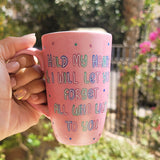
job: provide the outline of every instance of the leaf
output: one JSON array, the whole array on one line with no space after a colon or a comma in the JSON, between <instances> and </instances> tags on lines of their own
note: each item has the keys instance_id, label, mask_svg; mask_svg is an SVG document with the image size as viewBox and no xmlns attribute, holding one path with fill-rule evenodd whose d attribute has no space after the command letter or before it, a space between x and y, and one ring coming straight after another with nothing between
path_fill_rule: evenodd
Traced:
<instances>
[{"instance_id":1,"label":"leaf","mask_svg":"<svg viewBox=\"0 0 160 160\"><path fill-rule=\"evenodd\" d=\"M158 142L159 140L158 132L154 131L151 132L151 137Z\"/></svg>"},{"instance_id":2,"label":"leaf","mask_svg":"<svg viewBox=\"0 0 160 160\"><path fill-rule=\"evenodd\" d=\"M143 138L140 140L142 145L147 146L148 146L148 140L145 138Z\"/></svg>"},{"instance_id":3,"label":"leaf","mask_svg":"<svg viewBox=\"0 0 160 160\"><path fill-rule=\"evenodd\" d=\"M32 132L31 135L30 133L27 139L27 141L30 146L37 147L41 144L41 142L38 138L37 135L33 134Z\"/></svg>"}]
</instances>

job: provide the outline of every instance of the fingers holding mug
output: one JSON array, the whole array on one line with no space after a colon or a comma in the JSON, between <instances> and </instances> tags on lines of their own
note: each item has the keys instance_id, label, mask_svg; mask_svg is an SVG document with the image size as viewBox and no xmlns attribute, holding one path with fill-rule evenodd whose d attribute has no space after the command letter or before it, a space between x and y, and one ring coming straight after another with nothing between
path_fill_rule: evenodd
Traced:
<instances>
[{"instance_id":1,"label":"fingers holding mug","mask_svg":"<svg viewBox=\"0 0 160 160\"><path fill-rule=\"evenodd\" d=\"M28 101L32 104L46 104L47 103L47 99L46 94L45 92L40 92L42 93L33 94L26 100Z\"/></svg>"},{"instance_id":2,"label":"fingers holding mug","mask_svg":"<svg viewBox=\"0 0 160 160\"><path fill-rule=\"evenodd\" d=\"M38 65L34 65L33 67L25 68L22 69L17 72L18 73L13 74L10 76L11 80L12 89L15 90L16 90L21 87L28 84L29 83L35 80L40 79L43 77L43 73Z\"/></svg>"},{"instance_id":3,"label":"fingers holding mug","mask_svg":"<svg viewBox=\"0 0 160 160\"><path fill-rule=\"evenodd\" d=\"M41 97L44 99L43 101L45 102L45 98L43 98L40 93L44 92L45 90L45 85L43 80L42 79L38 79L33 81L32 81L29 83L19 88L13 92L14 97L18 100L27 100L31 95L35 95L33 96L32 97L33 101L35 101L39 98Z\"/></svg>"}]
</instances>

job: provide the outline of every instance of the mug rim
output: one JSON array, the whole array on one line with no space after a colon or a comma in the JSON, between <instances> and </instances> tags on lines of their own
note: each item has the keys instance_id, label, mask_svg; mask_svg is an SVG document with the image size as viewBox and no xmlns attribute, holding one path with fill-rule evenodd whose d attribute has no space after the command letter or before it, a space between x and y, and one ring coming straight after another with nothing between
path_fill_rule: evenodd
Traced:
<instances>
[{"instance_id":1,"label":"mug rim","mask_svg":"<svg viewBox=\"0 0 160 160\"><path fill-rule=\"evenodd\" d=\"M112 34L108 33L109 32L105 32L91 31L56 31L58 32L53 32L47 33L42 35L41 39L42 39L51 35L64 34L72 33L73 34L78 34L76 33L81 34L94 34L103 35L107 35L112 37Z\"/></svg>"}]
</instances>

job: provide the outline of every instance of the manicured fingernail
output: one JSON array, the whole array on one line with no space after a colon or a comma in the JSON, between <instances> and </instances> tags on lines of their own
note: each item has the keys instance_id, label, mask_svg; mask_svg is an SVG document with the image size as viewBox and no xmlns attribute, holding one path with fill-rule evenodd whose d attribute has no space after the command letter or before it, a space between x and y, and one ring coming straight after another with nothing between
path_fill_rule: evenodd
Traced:
<instances>
[{"instance_id":1,"label":"manicured fingernail","mask_svg":"<svg viewBox=\"0 0 160 160\"><path fill-rule=\"evenodd\" d=\"M17 62L8 62L10 63L6 63L6 67L9 73L10 72L14 72L18 70L20 66L21 65Z\"/></svg>"},{"instance_id":2,"label":"manicured fingernail","mask_svg":"<svg viewBox=\"0 0 160 160\"><path fill-rule=\"evenodd\" d=\"M21 57L19 60L21 61L19 62L25 66L26 65L26 61L27 61L25 57Z\"/></svg>"},{"instance_id":3,"label":"manicured fingernail","mask_svg":"<svg viewBox=\"0 0 160 160\"><path fill-rule=\"evenodd\" d=\"M38 99L38 96L36 95L31 95L32 100L34 100L34 101Z\"/></svg>"},{"instance_id":4,"label":"manicured fingernail","mask_svg":"<svg viewBox=\"0 0 160 160\"><path fill-rule=\"evenodd\" d=\"M14 95L16 99L20 100L25 96L27 92L26 89L22 88L24 89L18 89L18 90L14 92Z\"/></svg>"},{"instance_id":5,"label":"manicured fingernail","mask_svg":"<svg viewBox=\"0 0 160 160\"><path fill-rule=\"evenodd\" d=\"M11 77L11 80L10 78L12 88L16 86L16 81L15 77Z\"/></svg>"}]
</instances>

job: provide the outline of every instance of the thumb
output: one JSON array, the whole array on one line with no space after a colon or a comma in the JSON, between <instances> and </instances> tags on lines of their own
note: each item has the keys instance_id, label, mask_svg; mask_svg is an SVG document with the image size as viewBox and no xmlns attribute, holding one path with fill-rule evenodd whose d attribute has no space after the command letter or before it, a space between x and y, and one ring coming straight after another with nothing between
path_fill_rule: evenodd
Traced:
<instances>
[{"instance_id":1,"label":"thumb","mask_svg":"<svg viewBox=\"0 0 160 160\"><path fill-rule=\"evenodd\" d=\"M11 58L15 55L15 53L21 50L31 47L35 44L36 40L35 34L33 33L34 34L30 34L20 37L8 37L2 40L0 40L0 57L4 59L5 60L7 60Z\"/></svg>"}]
</instances>

